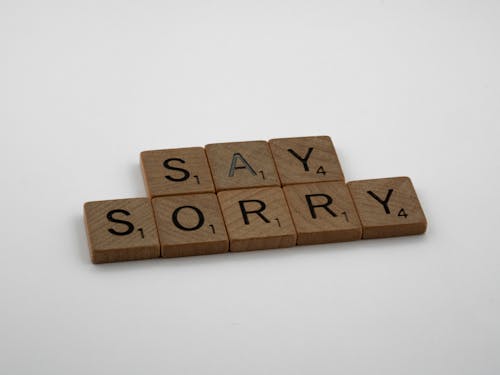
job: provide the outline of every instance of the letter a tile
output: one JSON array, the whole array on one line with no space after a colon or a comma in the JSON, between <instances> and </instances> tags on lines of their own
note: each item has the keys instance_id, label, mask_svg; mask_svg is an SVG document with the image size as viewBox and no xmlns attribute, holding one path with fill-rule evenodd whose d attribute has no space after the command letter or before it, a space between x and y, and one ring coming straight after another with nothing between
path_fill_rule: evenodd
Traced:
<instances>
[{"instance_id":1,"label":"letter a tile","mask_svg":"<svg viewBox=\"0 0 500 375\"><path fill-rule=\"evenodd\" d=\"M162 256L167 258L184 256L212 254L227 252L229 247L229 242L219 205L215 194L194 194L192 195L184 195L154 198L152 202L155 214L160 239Z\"/></svg>"},{"instance_id":2,"label":"letter a tile","mask_svg":"<svg viewBox=\"0 0 500 375\"><path fill-rule=\"evenodd\" d=\"M334 146L329 136L317 136L315 137L305 137L273 139L269 141L270 146L277 168L282 185L331 181L344 181L344 177Z\"/></svg>"},{"instance_id":3,"label":"letter a tile","mask_svg":"<svg viewBox=\"0 0 500 375\"><path fill-rule=\"evenodd\" d=\"M296 234L282 190L278 187L247 189L225 191L217 193L230 241L230 251L241 251L289 247L296 245Z\"/></svg>"},{"instance_id":4,"label":"letter a tile","mask_svg":"<svg viewBox=\"0 0 500 375\"><path fill-rule=\"evenodd\" d=\"M388 178L354 181L348 183L348 187L351 193L356 208L360 218L363 229L363 238L378 238L411 235L420 234L426 232L427 222L411 180L407 177L396 177L394 178Z\"/></svg>"},{"instance_id":5,"label":"letter a tile","mask_svg":"<svg viewBox=\"0 0 500 375\"><path fill-rule=\"evenodd\" d=\"M300 245L347 241L360 240L362 235L362 228L350 194L344 182L321 182L323 183L290 185L283 188L297 232L297 244Z\"/></svg>"},{"instance_id":6,"label":"letter a tile","mask_svg":"<svg viewBox=\"0 0 500 375\"><path fill-rule=\"evenodd\" d=\"M268 143L264 141L252 141L250 142L242 142L228 143L210 144L206 146L206 151L213 177L215 185L217 191L255 187L276 186L280 186L280 182L276 171L275 166Z\"/></svg>"}]
</instances>

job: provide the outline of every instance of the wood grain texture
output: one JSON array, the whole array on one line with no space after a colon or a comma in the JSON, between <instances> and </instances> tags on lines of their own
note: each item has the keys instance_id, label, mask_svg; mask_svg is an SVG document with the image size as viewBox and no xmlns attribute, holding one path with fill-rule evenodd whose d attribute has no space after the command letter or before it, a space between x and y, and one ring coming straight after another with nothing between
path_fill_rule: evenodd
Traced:
<instances>
[{"instance_id":1,"label":"wood grain texture","mask_svg":"<svg viewBox=\"0 0 500 375\"><path fill-rule=\"evenodd\" d=\"M407 177L396 177L392 178L388 178L354 181L347 183L363 227L363 238L379 238L399 236L421 234L425 232L427 227L427 222L411 180Z\"/></svg>"},{"instance_id":2,"label":"wood grain texture","mask_svg":"<svg viewBox=\"0 0 500 375\"><path fill-rule=\"evenodd\" d=\"M280 182L278 176L268 143L264 141L251 141L249 142L242 142L210 144L205 147L215 186L217 191L255 187L276 186L280 186Z\"/></svg>"},{"instance_id":3,"label":"wood grain texture","mask_svg":"<svg viewBox=\"0 0 500 375\"><path fill-rule=\"evenodd\" d=\"M142 152L140 156L143 175L148 195L152 197L197 193L215 192L210 170L206 156L205 151L202 147L192 147L190 148L184 148L146 151Z\"/></svg>"},{"instance_id":4,"label":"wood grain texture","mask_svg":"<svg viewBox=\"0 0 500 375\"><path fill-rule=\"evenodd\" d=\"M277 169L282 185L331 181L344 181L344 175L334 147L330 137L326 136L315 136L311 137L283 138L275 139L271 139L269 143L276 165Z\"/></svg>"},{"instance_id":5,"label":"wood grain texture","mask_svg":"<svg viewBox=\"0 0 500 375\"><path fill-rule=\"evenodd\" d=\"M360 240L362 236L362 228L348 189L344 182L320 182L322 183L291 185L283 187L283 189L297 233L297 244L301 245Z\"/></svg>"},{"instance_id":6,"label":"wood grain texture","mask_svg":"<svg viewBox=\"0 0 500 375\"><path fill-rule=\"evenodd\" d=\"M296 234L282 190L278 186L269 188L260 188L225 191L217 193L230 241L230 252L289 247L296 245Z\"/></svg>"},{"instance_id":7,"label":"wood grain texture","mask_svg":"<svg viewBox=\"0 0 500 375\"><path fill-rule=\"evenodd\" d=\"M155 258L160 256L160 246L151 204L148 198L127 199L87 202L84 206L84 218L86 225L90 254L93 263L100 263Z\"/></svg>"},{"instance_id":8,"label":"wood grain texture","mask_svg":"<svg viewBox=\"0 0 500 375\"><path fill-rule=\"evenodd\" d=\"M224 223L217 198L215 194L195 194L193 195L185 195L154 198L152 202L158 228L161 246L161 255L168 258L175 257L221 253L229 251L229 242Z\"/></svg>"}]
</instances>

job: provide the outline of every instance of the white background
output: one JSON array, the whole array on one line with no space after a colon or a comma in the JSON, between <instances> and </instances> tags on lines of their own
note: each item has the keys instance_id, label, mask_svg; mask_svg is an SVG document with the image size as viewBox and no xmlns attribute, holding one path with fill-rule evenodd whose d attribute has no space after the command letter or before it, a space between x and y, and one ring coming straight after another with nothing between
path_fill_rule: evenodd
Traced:
<instances>
[{"instance_id":1,"label":"white background","mask_svg":"<svg viewBox=\"0 0 500 375\"><path fill-rule=\"evenodd\" d=\"M203 1L0 1L0 155L2 168L0 204L0 374L451 374L500 374L500 259L499 232L500 5L498 1ZM207 143L322 134L332 136L348 180L405 175L411 176L430 225L424 236L168 260L154 260L95 266L89 260L81 209L84 201L145 196L138 160L141 150L203 145Z\"/></svg>"}]
</instances>

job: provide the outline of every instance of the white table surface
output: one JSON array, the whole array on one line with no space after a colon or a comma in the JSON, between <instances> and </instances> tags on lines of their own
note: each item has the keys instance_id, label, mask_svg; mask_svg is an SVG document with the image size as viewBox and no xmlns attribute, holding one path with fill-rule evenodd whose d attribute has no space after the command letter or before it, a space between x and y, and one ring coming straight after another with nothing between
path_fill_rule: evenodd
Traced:
<instances>
[{"instance_id":1,"label":"white table surface","mask_svg":"<svg viewBox=\"0 0 500 375\"><path fill-rule=\"evenodd\" d=\"M500 218L500 154L500 3L496 1L185 1L48 1L0 1L0 154L2 169L0 204L0 373L5 374L398 374L500 374L500 247L498 243ZM411 176L429 222L427 235L180 259L143 261L94 266L89 259L81 211L84 201L145 196L138 158L142 150L204 145L208 143L323 134L333 137L347 180L406 175Z\"/></svg>"}]
</instances>

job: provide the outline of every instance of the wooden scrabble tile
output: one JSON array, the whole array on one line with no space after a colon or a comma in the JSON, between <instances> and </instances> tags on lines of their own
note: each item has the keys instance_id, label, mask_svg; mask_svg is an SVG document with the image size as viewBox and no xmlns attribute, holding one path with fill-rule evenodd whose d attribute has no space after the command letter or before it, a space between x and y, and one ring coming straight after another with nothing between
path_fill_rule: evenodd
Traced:
<instances>
[{"instance_id":1,"label":"wooden scrabble tile","mask_svg":"<svg viewBox=\"0 0 500 375\"><path fill-rule=\"evenodd\" d=\"M316 136L312 137L283 138L270 140L269 143L275 161L277 169L282 185L301 183L308 183L330 181L344 181L344 176L334 147L330 137L326 136Z\"/></svg>"},{"instance_id":2,"label":"wooden scrabble tile","mask_svg":"<svg viewBox=\"0 0 500 375\"><path fill-rule=\"evenodd\" d=\"M204 149L201 147L193 147L191 148L185 148L145 151L141 153L141 164L146 188L150 197L197 193L215 192L210 171Z\"/></svg>"},{"instance_id":3,"label":"wooden scrabble tile","mask_svg":"<svg viewBox=\"0 0 500 375\"><path fill-rule=\"evenodd\" d=\"M286 185L283 189L297 233L297 245L325 243L358 240L362 238L362 228L348 189L344 182L323 182L311 184Z\"/></svg>"},{"instance_id":4,"label":"wooden scrabble tile","mask_svg":"<svg viewBox=\"0 0 500 375\"><path fill-rule=\"evenodd\" d=\"M296 245L296 234L282 190L278 186L268 188L259 188L224 191L217 193L230 241L230 252L275 248L290 247Z\"/></svg>"},{"instance_id":5,"label":"wooden scrabble tile","mask_svg":"<svg viewBox=\"0 0 500 375\"><path fill-rule=\"evenodd\" d=\"M103 263L119 261L155 258L160 256L160 246L151 204L148 198L136 198L132 199L125 199L89 202L84 204L84 214L92 263Z\"/></svg>"},{"instance_id":6,"label":"wooden scrabble tile","mask_svg":"<svg viewBox=\"0 0 500 375\"><path fill-rule=\"evenodd\" d=\"M276 186L280 186L280 182L275 167L274 161L271 154L268 143L264 141L251 141L249 142L242 142L210 144L205 147L215 186L217 191L255 187Z\"/></svg>"},{"instance_id":7,"label":"wooden scrabble tile","mask_svg":"<svg viewBox=\"0 0 500 375\"><path fill-rule=\"evenodd\" d=\"M348 186L363 227L363 238L378 238L409 235L420 234L426 231L427 224L425 216L421 207L412 183L408 177L395 177L378 179L355 181L349 182Z\"/></svg>"},{"instance_id":8,"label":"wooden scrabble tile","mask_svg":"<svg viewBox=\"0 0 500 375\"><path fill-rule=\"evenodd\" d=\"M229 251L229 242L224 223L217 198L214 193L208 194L197 194L154 198L152 202L159 233L162 257L173 257L221 253Z\"/></svg>"}]
</instances>

